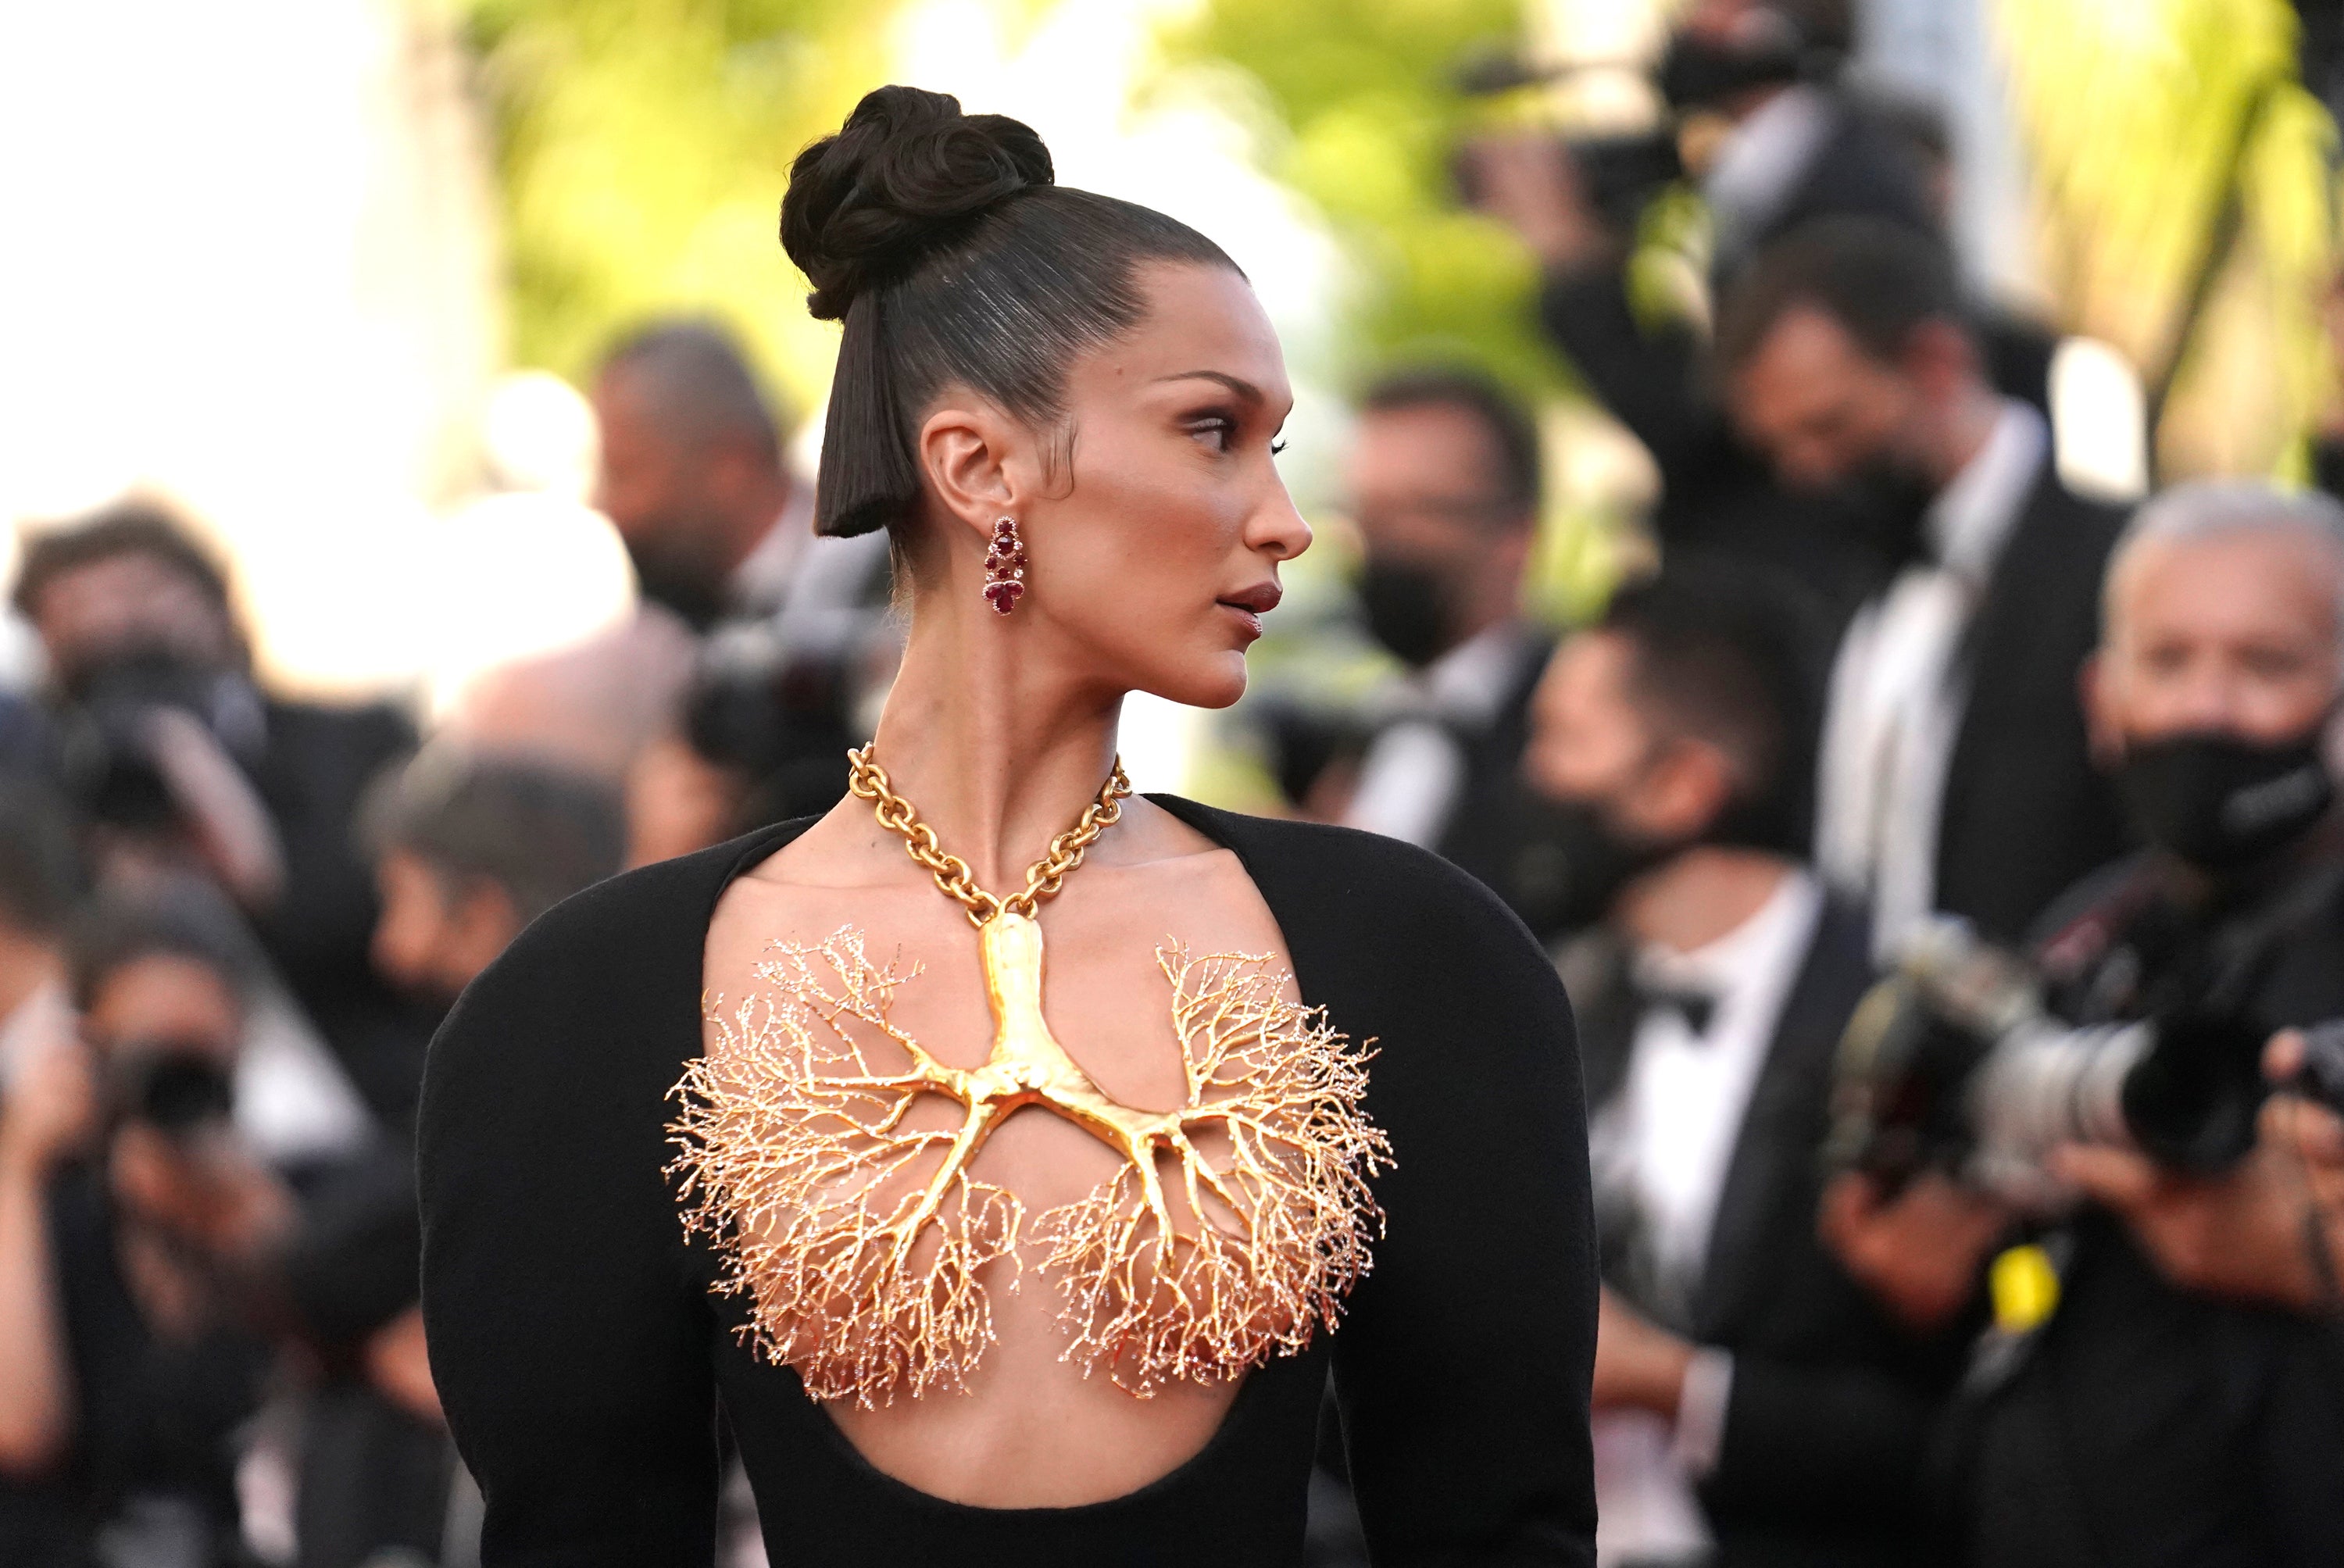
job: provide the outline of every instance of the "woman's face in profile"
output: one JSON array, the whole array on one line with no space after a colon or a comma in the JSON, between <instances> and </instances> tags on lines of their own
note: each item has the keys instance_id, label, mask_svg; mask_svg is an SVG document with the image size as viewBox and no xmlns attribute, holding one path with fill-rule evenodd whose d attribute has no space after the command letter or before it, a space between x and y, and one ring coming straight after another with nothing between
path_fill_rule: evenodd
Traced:
<instances>
[{"instance_id":1,"label":"woman's face in profile","mask_svg":"<svg viewBox=\"0 0 2344 1568\"><path fill-rule=\"evenodd\" d=\"M1045 619L1109 681L1190 705L1223 707L1245 690L1244 654L1278 596L1278 566L1308 548L1311 532L1294 507L1273 461L1273 446L1293 401L1276 335L1249 285L1233 270L1212 266L1155 264L1139 273L1149 309L1137 328L1070 366L1065 397L1074 435L1070 462L1020 518L1029 560L1029 592L1013 613Z\"/></svg>"}]
</instances>

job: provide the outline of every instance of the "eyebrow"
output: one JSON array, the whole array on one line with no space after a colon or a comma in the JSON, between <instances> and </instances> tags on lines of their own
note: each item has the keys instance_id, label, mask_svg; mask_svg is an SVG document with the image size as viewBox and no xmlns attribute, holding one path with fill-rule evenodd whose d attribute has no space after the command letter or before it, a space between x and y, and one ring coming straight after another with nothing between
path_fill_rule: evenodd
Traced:
<instances>
[{"instance_id":1,"label":"eyebrow","mask_svg":"<svg viewBox=\"0 0 2344 1568\"><path fill-rule=\"evenodd\" d=\"M1261 389L1250 382L1227 373L1209 369L1196 369L1157 377L1158 383L1188 379L1204 379L1220 384L1240 399L1257 404L1267 400Z\"/></svg>"}]
</instances>

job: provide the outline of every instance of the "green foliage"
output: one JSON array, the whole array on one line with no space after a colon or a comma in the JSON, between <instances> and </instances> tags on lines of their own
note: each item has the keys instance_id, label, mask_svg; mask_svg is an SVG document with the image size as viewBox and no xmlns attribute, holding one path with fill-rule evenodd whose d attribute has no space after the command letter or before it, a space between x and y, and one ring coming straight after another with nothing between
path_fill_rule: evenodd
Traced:
<instances>
[{"instance_id":1,"label":"green foliage","mask_svg":"<svg viewBox=\"0 0 2344 1568\"><path fill-rule=\"evenodd\" d=\"M801 409L823 390L835 331L796 308L803 288L776 241L777 207L790 161L805 143L838 124L861 94L884 80L888 7L864 0L471 0L468 26L497 127L513 361L581 379L611 334L652 313L710 314L740 330Z\"/></svg>"},{"instance_id":2,"label":"green foliage","mask_svg":"<svg viewBox=\"0 0 2344 1568\"><path fill-rule=\"evenodd\" d=\"M1448 73L1469 48L1520 38L1521 0L1207 0L1197 19L1169 40L1176 60L1225 60L1263 86L1288 134L1270 153L1269 172L1311 201L1332 222L1356 271L1357 293L1347 302L1342 335L1355 375L1393 359L1446 358L1479 363L1528 391L1553 387L1559 373L1529 319L1533 271L1521 248L1496 225L1458 209L1450 190L1452 150L1477 123L1479 111L1448 86Z\"/></svg>"},{"instance_id":3,"label":"green foliage","mask_svg":"<svg viewBox=\"0 0 2344 1568\"><path fill-rule=\"evenodd\" d=\"M2333 388L2333 368L2315 316L2318 293L2337 266L2333 179L2336 128L2295 79L2297 18L2287 0L2135 0L2125 5L2076 6L2068 0L2000 0L2013 100L2026 133L2037 188L2037 229L2050 295L2066 326L2113 341L2140 367L2152 388L2170 387L2156 438L2164 478L2209 471L2266 473L2281 465Z\"/></svg>"}]
</instances>

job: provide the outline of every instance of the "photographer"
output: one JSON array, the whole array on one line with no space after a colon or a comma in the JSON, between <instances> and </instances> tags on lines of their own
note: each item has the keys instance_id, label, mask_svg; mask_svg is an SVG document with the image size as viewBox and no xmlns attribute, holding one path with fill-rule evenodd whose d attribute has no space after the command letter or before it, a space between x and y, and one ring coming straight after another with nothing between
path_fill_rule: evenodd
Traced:
<instances>
[{"instance_id":1,"label":"photographer","mask_svg":"<svg viewBox=\"0 0 2344 1568\"><path fill-rule=\"evenodd\" d=\"M851 682L832 661L808 659L771 622L723 627L704 639L673 730L651 741L637 754L626 775L624 794L629 840L627 865L639 865L699 850L771 823L822 814L846 793L846 751L859 742L858 716L850 711Z\"/></svg>"},{"instance_id":2,"label":"photographer","mask_svg":"<svg viewBox=\"0 0 2344 1568\"><path fill-rule=\"evenodd\" d=\"M1679 562L1654 582L1622 592L1601 625L1565 642L1541 685L1527 764L1532 782L1576 831L1582 896L1604 920L1559 958L1581 1023L1604 1286L1593 1385L1601 1549L1609 1559L1642 1563L1904 1563L1921 1538L1923 1456L1933 1415L1959 1366L1959 1338L1911 1336L1873 1304L1814 1239L1818 1160L1836 1044L1872 974L1862 912L1830 896L1795 855L1808 815L1802 754L1819 695L1814 640L1788 594L1739 569Z\"/></svg>"},{"instance_id":3,"label":"photographer","mask_svg":"<svg viewBox=\"0 0 2344 1568\"><path fill-rule=\"evenodd\" d=\"M189 870L213 879L243 908L272 965L377 1115L394 1124L411 1112L431 1018L402 1006L371 973L366 957L375 911L370 881L351 841L352 816L363 785L384 764L414 747L412 726L391 706L334 707L282 700L257 683L222 569L166 509L134 499L27 540L14 590L15 602L37 632L48 663L48 698L60 773L89 822L93 861L101 882Z\"/></svg>"},{"instance_id":4,"label":"photographer","mask_svg":"<svg viewBox=\"0 0 2344 1568\"><path fill-rule=\"evenodd\" d=\"M1722 291L1758 248L1801 221L1828 214L1861 214L1933 234L1936 228L1925 168L1905 135L1831 83L1819 67L1846 46L1844 5L1705 0L1686 9L1660 66L1660 86L1674 116L1648 183L1612 190L1604 142L1570 150L1550 137L1510 137L1469 147L1462 168L1474 203L1516 230L1541 263L1540 320L1598 399L1651 451L1663 485L1652 523L1664 549L1701 548L1762 559L1798 574L1839 610L1848 608L1886 568L1864 548L1861 508L1791 494L1734 432L1716 395L1699 319L1714 313L1710 299L1686 316L1655 322L1637 308L1631 265L1642 211L1681 149L1710 216L1714 261L1708 287Z\"/></svg>"},{"instance_id":5,"label":"photographer","mask_svg":"<svg viewBox=\"0 0 2344 1568\"><path fill-rule=\"evenodd\" d=\"M1487 377L1455 369L1412 369L1388 375L1367 390L1345 470L1364 559L1358 590L1369 632L1407 667L1384 721L1368 743L1340 821L1435 850L1522 909L1519 863L1528 835L1519 772L1531 697L1552 643L1523 612L1523 582L1534 541L1542 481L1536 424L1521 402Z\"/></svg>"},{"instance_id":6,"label":"photographer","mask_svg":"<svg viewBox=\"0 0 2344 1568\"><path fill-rule=\"evenodd\" d=\"M278 1258L283 1297L309 1371L301 1407L295 1530L298 1568L351 1568L399 1552L433 1558L478 1498L460 1478L426 1357L418 1298L421 1239L410 1150L389 1142L336 1171L309 1193L302 1225ZM392 983L438 1007L451 1001L538 914L619 868L623 838L617 793L606 780L534 761L469 755L441 741L376 783L361 812L362 840L374 857L383 911L375 936L375 960Z\"/></svg>"},{"instance_id":7,"label":"photographer","mask_svg":"<svg viewBox=\"0 0 2344 1568\"><path fill-rule=\"evenodd\" d=\"M1974 1378L1948 1442L1953 1505L1972 1559L1992 1564L2149 1562L2329 1564L2344 1559L2344 1370L2331 1327L2334 1282L2293 1144L2273 1136L2287 1107L2266 1109L2256 1138L2264 1042L2283 1027L2344 1014L2344 834L2324 753L2344 671L2344 511L2321 498L2286 497L2259 487L2195 485L2174 490L2141 510L2110 561L2102 646L2085 673L2095 754L2117 777L2151 846L2090 878L2054 909L2036 953L2045 998L2071 1031L2030 1058L2105 1063L2109 1089L2047 1073L2031 1096L1987 1072L1964 1094L1974 1120L2056 1128L2115 1146L2046 1150L2049 1173L2093 1198L2042 1242L2052 1270L2036 1325L2016 1324ZM1945 1235L1892 1237L1901 1203L1867 1210L1832 1229L1851 1265L1892 1292L1919 1251L1974 1266L1990 1239L1965 1250Z\"/></svg>"},{"instance_id":8,"label":"photographer","mask_svg":"<svg viewBox=\"0 0 2344 1568\"><path fill-rule=\"evenodd\" d=\"M106 1561L208 1567L237 1561L237 1431L257 1405L270 1351L248 1315L269 1253L294 1224L292 1196L238 1138L232 1121L234 1066L243 1045L250 962L232 913L202 884L183 883L133 900L103 901L77 924L69 945L71 983L82 1030L26 1066L0 1115L0 1557L12 1563L79 1567L106 1538Z\"/></svg>"},{"instance_id":9,"label":"photographer","mask_svg":"<svg viewBox=\"0 0 2344 1568\"><path fill-rule=\"evenodd\" d=\"M1767 247L1735 287L1720 319L1717 349L1738 423L1766 449L1786 482L1868 491L1895 572L1854 614L1836 652L1820 752L1816 857L1827 878L1871 905L1876 954L1887 955L1932 912L1961 916L1995 941L2019 941L2056 895L2128 843L2122 806L2091 756L2075 673L2093 646L2107 555L2124 522L2120 511L2072 493L2058 476L2043 418L1994 389L1961 308L1952 260L1941 245L1888 224L1837 217L1806 226Z\"/></svg>"},{"instance_id":10,"label":"photographer","mask_svg":"<svg viewBox=\"0 0 2344 1568\"><path fill-rule=\"evenodd\" d=\"M832 688L829 700L849 706L861 695L864 652L893 639L882 624L891 574L885 542L875 535L846 540L814 535L813 488L790 473L779 412L733 334L711 322L662 319L631 331L606 352L594 379L592 400L600 439L595 502L617 531L636 572L639 608L626 622L577 644L490 671L468 692L447 728L478 749L534 754L621 782L642 752L672 732L693 682L695 659L710 632L763 623L783 641L800 681L818 680Z\"/></svg>"}]
</instances>

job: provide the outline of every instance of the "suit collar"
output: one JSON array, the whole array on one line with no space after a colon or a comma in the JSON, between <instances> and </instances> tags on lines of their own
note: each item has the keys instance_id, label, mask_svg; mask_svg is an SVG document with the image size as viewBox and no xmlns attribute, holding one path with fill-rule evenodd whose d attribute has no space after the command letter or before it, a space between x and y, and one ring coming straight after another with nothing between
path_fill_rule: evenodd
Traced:
<instances>
[{"instance_id":1,"label":"suit collar","mask_svg":"<svg viewBox=\"0 0 2344 1568\"><path fill-rule=\"evenodd\" d=\"M1776 1025L1773 1040L1743 1118L1713 1221L1708 1256L1692 1305L1696 1337L1714 1341L1762 1299L1778 1267L1793 1251L1783 1244L1785 1225L1811 1225L1815 1162L1825 1119L1830 1077L1845 1020L1871 978L1866 919L1853 906L1833 900L1825 905Z\"/></svg>"}]
</instances>

